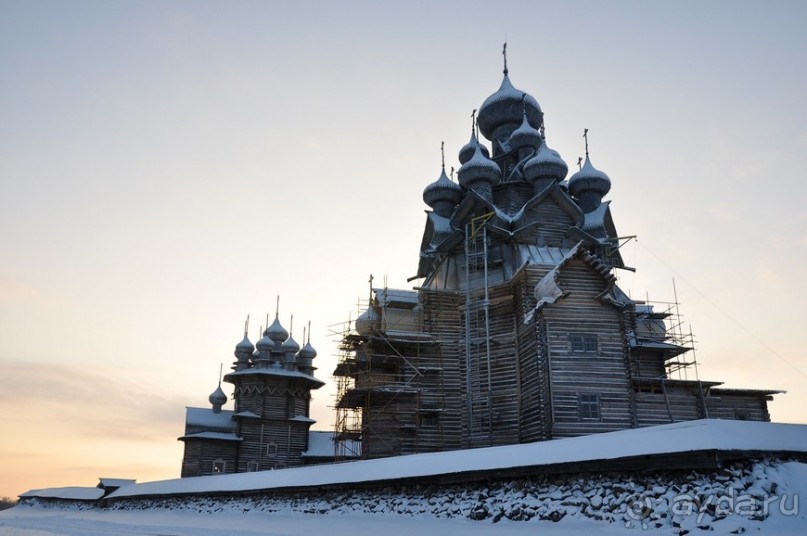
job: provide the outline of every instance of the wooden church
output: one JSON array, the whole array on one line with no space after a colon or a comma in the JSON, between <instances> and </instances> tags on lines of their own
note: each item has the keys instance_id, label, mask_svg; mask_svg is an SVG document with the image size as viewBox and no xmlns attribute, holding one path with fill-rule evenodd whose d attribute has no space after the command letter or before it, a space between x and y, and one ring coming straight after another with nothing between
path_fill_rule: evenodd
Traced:
<instances>
[{"instance_id":1,"label":"wooden church","mask_svg":"<svg viewBox=\"0 0 807 536\"><path fill-rule=\"evenodd\" d=\"M567 163L547 143L542 109L535 98L512 85L505 61L504 77L498 90L483 102L473 120L469 142L460 149L457 182L444 171L422 193L428 207L413 290L371 288L367 309L348 327L340 343L341 358L334 372L337 389L335 432L310 432L310 392L325 384L313 376L315 351L308 342L301 348L275 318L254 347L246 336L236 347L234 369L222 379L234 386L234 410L223 410L227 399L220 385L210 396L211 408L187 408L182 476L256 471L357 457L367 458L538 441L706 418L770 421L767 404L779 390L724 389L718 381L703 381L687 374L691 346L676 331L671 312L631 298L616 285L615 270L626 269L607 196L612 180L593 165L587 148L578 170L569 176Z\"/></svg>"},{"instance_id":2,"label":"wooden church","mask_svg":"<svg viewBox=\"0 0 807 536\"><path fill-rule=\"evenodd\" d=\"M184 452L181 477L217 474L249 472L296 466L333 459L332 433L326 433L330 457L322 457L322 434L308 430L315 421L310 416L311 391L323 386L324 382L314 377L313 359L318 355L308 340L302 348L281 324L276 314L274 322L263 331L262 338L253 346L245 331L243 340L236 345L234 354L236 358L230 373L224 376L224 381L234 385L234 410L222 410L228 400L220 385L209 397L211 408L188 407L186 411L185 434L178 439L184 442Z\"/></svg>"},{"instance_id":3,"label":"wooden church","mask_svg":"<svg viewBox=\"0 0 807 536\"><path fill-rule=\"evenodd\" d=\"M670 312L631 298L616 285L615 270L627 269L619 252L620 241L606 196L612 184L608 175L594 167L586 143L585 158L570 177L565 160L547 145L542 109L536 99L512 85L505 62L504 76L499 89L483 102L472 124L470 141L460 149L457 183L445 171L422 192L428 210L413 291L371 288L368 307L344 335L341 346L342 357L334 373L338 386L337 437L361 442L364 458L530 442L705 418L769 420L767 403L778 390L726 389L719 383L681 375L691 346L670 333Z\"/></svg>"}]
</instances>

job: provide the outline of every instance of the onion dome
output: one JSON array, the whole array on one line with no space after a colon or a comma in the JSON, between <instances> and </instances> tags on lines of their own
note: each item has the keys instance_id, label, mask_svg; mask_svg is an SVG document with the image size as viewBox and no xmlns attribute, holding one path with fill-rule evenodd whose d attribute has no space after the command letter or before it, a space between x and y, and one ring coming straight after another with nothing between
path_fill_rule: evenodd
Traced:
<instances>
[{"instance_id":1,"label":"onion dome","mask_svg":"<svg viewBox=\"0 0 807 536\"><path fill-rule=\"evenodd\" d=\"M524 164L523 171L523 175L527 181L532 182L538 179L545 178L561 181L565 178L568 171L568 166L560 156L558 152L548 147L545 141L540 147L535 155Z\"/></svg>"},{"instance_id":2,"label":"onion dome","mask_svg":"<svg viewBox=\"0 0 807 536\"><path fill-rule=\"evenodd\" d=\"M282 343L281 347L281 351L285 354L292 353L290 354L295 354L300 351L300 345L295 341L293 337L289 336L287 340Z\"/></svg>"},{"instance_id":3,"label":"onion dome","mask_svg":"<svg viewBox=\"0 0 807 536\"><path fill-rule=\"evenodd\" d=\"M501 176L501 170L496 163L483 155L479 146L477 145L472 158L463 164L458 171L458 177L460 184L464 187L469 188L475 183L482 181L492 184L498 181Z\"/></svg>"},{"instance_id":4,"label":"onion dome","mask_svg":"<svg viewBox=\"0 0 807 536\"><path fill-rule=\"evenodd\" d=\"M525 93L514 87L510 81L509 77L506 72L499 89L485 100L480 108L477 121L480 131L487 139L492 140L493 135L497 128L509 124L515 126L519 124L525 111L531 124L540 126L543 120L543 116L540 106L535 98L528 94L522 98Z\"/></svg>"},{"instance_id":5,"label":"onion dome","mask_svg":"<svg viewBox=\"0 0 807 536\"><path fill-rule=\"evenodd\" d=\"M300 349L299 353L300 357L308 359L314 359L317 355L317 351L313 347L309 341Z\"/></svg>"},{"instance_id":6,"label":"onion dome","mask_svg":"<svg viewBox=\"0 0 807 536\"><path fill-rule=\"evenodd\" d=\"M471 159L477 147L479 147L486 158L491 157L487 147L479 143L477 136L472 132L470 140L466 145L461 148L458 157L461 164L465 163Z\"/></svg>"},{"instance_id":7,"label":"onion dome","mask_svg":"<svg viewBox=\"0 0 807 536\"><path fill-rule=\"evenodd\" d=\"M313 360L318 354L309 341L302 347L297 355L297 364L299 369L304 372L310 371L313 372Z\"/></svg>"},{"instance_id":8,"label":"onion dome","mask_svg":"<svg viewBox=\"0 0 807 536\"><path fill-rule=\"evenodd\" d=\"M267 331L269 330L265 330L263 336L255 345L258 354L263 354L270 351L274 348L275 344L273 340L268 337Z\"/></svg>"},{"instance_id":9,"label":"onion dome","mask_svg":"<svg viewBox=\"0 0 807 536\"><path fill-rule=\"evenodd\" d=\"M445 168L443 168L440 176L437 180L426 187L423 192L423 199L426 204L437 211L441 215L446 216L450 215L450 209L454 207L460 200L462 196L462 189L460 186L449 179L445 172ZM449 214L442 214L448 210Z\"/></svg>"},{"instance_id":10,"label":"onion dome","mask_svg":"<svg viewBox=\"0 0 807 536\"><path fill-rule=\"evenodd\" d=\"M596 169L591 163L587 154L585 160L581 169L570 177L568 185L570 194L578 198L582 209L587 212L597 207L600 203L603 196L607 194L611 186L611 182L608 176L603 172Z\"/></svg>"},{"instance_id":11,"label":"onion dome","mask_svg":"<svg viewBox=\"0 0 807 536\"><path fill-rule=\"evenodd\" d=\"M255 348L249 340L247 336L245 335L242 341L241 341L236 345L234 354L240 361L244 361L249 359L253 352Z\"/></svg>"},{"instance_id":12,"label":"onion dome","mask_svg":"<svg viewBox=\"0 0 807 536\"><path fill-rule=\"evenodd\" d=\"M224 405L229 400L221 388L220 384L215 391L209 395L208 401L214 406L214 409L217 405L219 408Z\"/></svg>"},{"instance_id":13,"label":"onion dome","mask_svg":"<svg viewBox=\"0 0 807 536\"><path fill-rule=\"evenodd\" d=\"M380 325L380 316L374 307L370 306L355 320L355 328L359 335L366 336L371 334L374 329L378 329Z\"/></svg>"},{"instance_id":14,"label":"onion dome","mask_svg":"<svg viewBox=\"0 0 807 536\"><path fill-rule=\"evenodd\" d=\"M534 149L538 147L542 144L542 137L540 132L529 123L526 112L522 113L522 121L520 126L510 135L509 144L512 150L516 152L524 148L530 148Z\"/></svg>"},{"instance_id":15,"label":"onion dome","mask_svg":"<svg viewBox=\"0 0 807 536\"><path fill-rule=\"evenodd\" d=\"M285 341L289 338L289 332L283 328L279 321L277 314L276 317L272 324L266 328L263 335L268 338L277 343L281 343Z\"/></svg>"}]
</instances>

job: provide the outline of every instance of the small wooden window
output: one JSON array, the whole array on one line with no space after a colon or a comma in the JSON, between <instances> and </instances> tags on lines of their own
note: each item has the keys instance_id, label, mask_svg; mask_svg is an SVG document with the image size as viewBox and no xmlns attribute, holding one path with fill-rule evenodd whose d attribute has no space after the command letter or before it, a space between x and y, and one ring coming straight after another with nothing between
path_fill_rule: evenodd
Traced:
<instances>
[{"instance_id":1,"label":"small wooden window","mask_svg":"<svg viewBox=\"0 0 807 536\"><path fill-rule=\"evenodd\" d=\"M591 334L571 334L570 337L571 349L572 353L579 354L598 354L598 342L597 335Z\"/></svg>"},{"instance_id":2,"label":"small wooden window","mask_svg":"<svg viewBox=\"0 0 807 536\"><path fill-rule=\"evenodd\" d=\"M580 393L578 397L578 412L580 420L601 420L600 403L600 398L598 393Z\"/></svg>"},{"instance_id":3,"label":"small wooden window","mask_svg":"<svg viewBox=\"0 0 807 536\"><path fill-rule=\"evenodd\" d=\"M226 463L221 457L213 462L212 474L224 474L226 471Z\"/></svg>"},{"instance_id":4,"label":"small wooden window","mask_svg":"<svg viewBox=\"0 0 807 536\"><path fill-rule=\"evenodd\" d=\"M435 412L430 412L428 413L422 413L418 415L418 426L439 426L439 414Z\"/></svg>"},{"instance_id":5,"label":"small wooden window","mask_svg":"<svg viewBox=\"0 0 807 536\"><path fill-rule=\"evenodd\" d=\"M247 472L257 472L259 469L259 462L256 460L252 460L247 463Z\"/></svg>"},{"instance_id":6,"label":"small wooden window","mask_svg":"<svg viewBox=\"0 0 807 536\"><path fill-rule=\"evenodd\" d=\"M271 442L266 445L266 456L269 458L274 458L277 456L278 452L278 446L275 442Z\"/></svg>"}]
</instances>

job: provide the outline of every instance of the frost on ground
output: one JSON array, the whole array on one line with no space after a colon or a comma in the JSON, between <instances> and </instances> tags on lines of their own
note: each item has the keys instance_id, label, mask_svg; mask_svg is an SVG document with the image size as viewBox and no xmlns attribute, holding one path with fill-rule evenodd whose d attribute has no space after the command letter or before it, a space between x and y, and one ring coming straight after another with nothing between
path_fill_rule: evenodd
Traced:
<instances>
[{"instance_id":1,"label":"frost on ground","mask_svg":"<svg viewBox=\"0 0 807 536\"><path fill-rule=\"evenodd\" d=\"M200 522L209 529L211 520L229 520L230 526L248 531L230 534L255 534L249 529L254 523L263 527L255 530L265 534L268 526L273 527L271 534L313 534L317 526L331 535L371 525L391 536L416 531L422 534L489 533L494 523L497 533L534 533L537 526L546 534L593 533L631 533L696 534L706 531L722 534L754 533L807 534L807 517L799 501L807 492L807 464L794 461L766 460L736 464L711 473L677 472L646 474L582 474L493 482L486 485L451 485L407 486L350 491L338 490L211 497L132 498L115 500L104 510L85 503L32 500L0 516L0 534L39 534L35 532L3 532L12 529L41 530L43 534L144 534L109 525L94 532L92 526L111 520L140 519L134 524L151 525L170 520L174 528L154 526L149 534L208 534L182 525ZM56 517L59 530L74 523L82 525L80 532L55 532L44 520ZM145 524L144 515L153 521Z\"/></svg>"}]
</instances>

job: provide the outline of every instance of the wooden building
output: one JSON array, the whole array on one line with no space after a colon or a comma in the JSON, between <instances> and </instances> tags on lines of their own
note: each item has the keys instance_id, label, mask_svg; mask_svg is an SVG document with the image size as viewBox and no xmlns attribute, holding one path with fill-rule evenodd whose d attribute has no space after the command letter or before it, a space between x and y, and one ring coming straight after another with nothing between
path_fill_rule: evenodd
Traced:
<instances>
[{"instance_id":1,"label":"wooden building","mask_svg":"<svg viewBox=\"0 0 807 536\"><path fill-rule=\"evenodd\" d=\"M243 340L236 345L233 371L224 376L224 381L234 385L234 410L222 410L228 399L219 385L209 398L212 408L186 408L185 434L178 439L185 443L181 477L204 475L247 472L295 466L323 461L322 437L316 436L316 452L309 452L314 433L308 430L315 421L309 417L312 390L320 388L324 383L313 376L316 353L309 340L302 348L282 326L277 317L254 347L245 334Z\"/></svg>"},{"instance_id":2,"label":"wooden building","mask_svg":"<svg viewBox=\"0 0 807 536\"><path fill-rule=\"evenodd\" d=\"M512 86L506 67L500 88L483 102L472 126L470 141L459 152L458 183L444 171L422 192L428 210L414 290L372 289L367 309L342 338L342 358L334 373L338 383L337 436L361 441L364 458L537 441L704 418L768 420L767 402L779 391L720 389L717 382L689 378L687 352L693 349L671 330L670 313L630 298L616 285L615 270L625 269L609 202L602 199L610 191L611 179L592 165L586 140L585 160L569 178L565 160L547 145L542 111L536 99ZM479 133L490 142L490 149L480 141Z\"/></svg>"}]
</instances>

